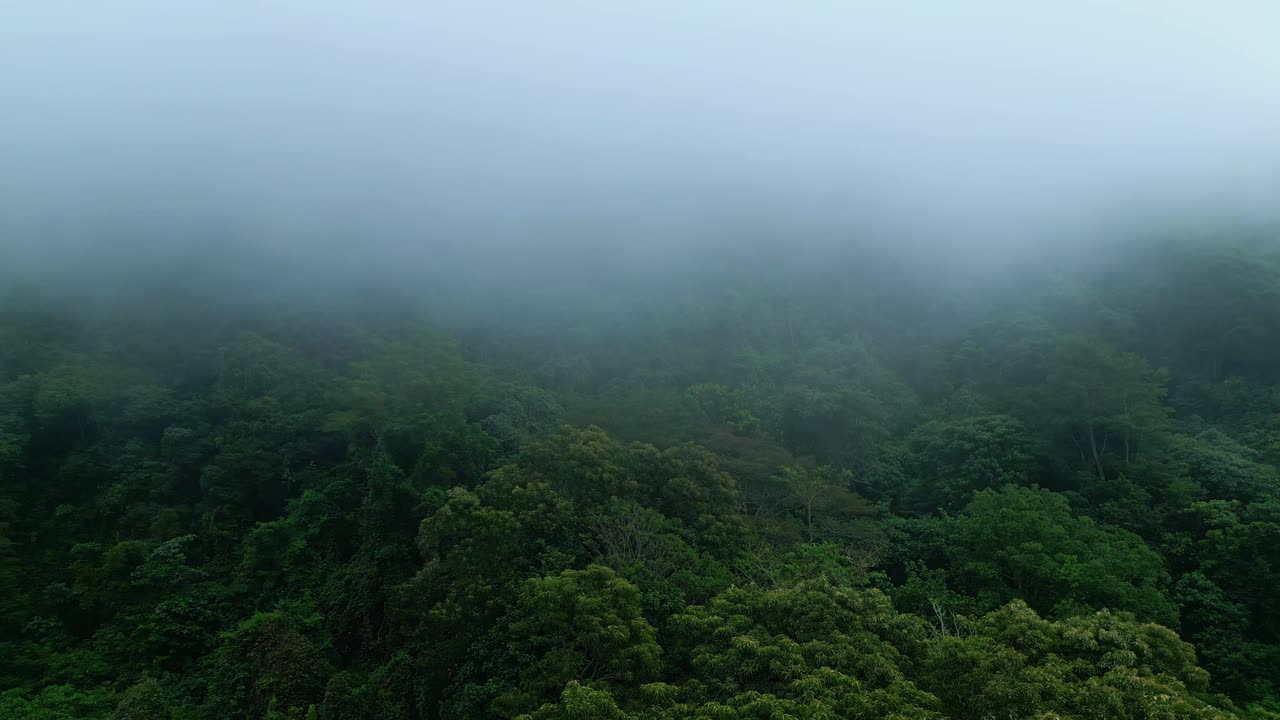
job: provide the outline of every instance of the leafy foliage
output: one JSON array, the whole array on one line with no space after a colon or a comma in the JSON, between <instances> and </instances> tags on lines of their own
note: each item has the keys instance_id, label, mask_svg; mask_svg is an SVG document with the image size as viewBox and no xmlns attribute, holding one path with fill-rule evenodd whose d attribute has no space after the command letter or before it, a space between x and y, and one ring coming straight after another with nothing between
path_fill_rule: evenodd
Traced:
<instances>
[{"instance_id":1,"label":"leafy foliage","mask_svg":"<svg viewBox=\"0 0 1280 720\"><path fill-rule=\"evenodd\" d=\"M1068 268L1054 278L1034 272L958 299L882 257L717 258L717 269L663 280L664 296L586 293L460 315L444 327L408 298L325 304L247 303L199 295L198 272L134 291L73 302L21 287L0 298L0 606L0 718L366 720L637 718L1275 718L1280 711L1280 423L1275 412L1280 395L1280 264L1271 248L1175 244L1129 249L1127 274Z\"/></svg>"}]
</instances>

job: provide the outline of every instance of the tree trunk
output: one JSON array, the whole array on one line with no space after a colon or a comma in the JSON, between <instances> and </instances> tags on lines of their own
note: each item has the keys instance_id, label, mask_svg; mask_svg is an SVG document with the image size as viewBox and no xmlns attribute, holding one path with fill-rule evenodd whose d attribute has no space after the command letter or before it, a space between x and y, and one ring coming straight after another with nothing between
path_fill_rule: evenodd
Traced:
<instances>
[{"instance_id":1,"label":"tree trunk","mask_svg":"<svg viewBox=\"0 0 1280 720\"><path fill-rule=\"evenodd\" d=\"M1100 481L1106 483L1106 478L1101 459L1101 455L1099 451L1096 435L1093 425L1089 423L1088 428L1090 443L1090 447L1094 462L1095 467Z\"/></svg>"}]
</instances>

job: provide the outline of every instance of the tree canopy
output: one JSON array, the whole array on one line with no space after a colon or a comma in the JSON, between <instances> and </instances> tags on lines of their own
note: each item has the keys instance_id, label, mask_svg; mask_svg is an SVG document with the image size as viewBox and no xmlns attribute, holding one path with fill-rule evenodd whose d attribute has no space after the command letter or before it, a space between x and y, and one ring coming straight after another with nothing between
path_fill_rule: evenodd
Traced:
<instances>
[{"instance_id":1,"label":"tree canopy","mask_svg":"<svg viewBox=\"0 0 1280 720\"><path fill-rule=\"evenodd\" d=\"M0 718L162 720L706 719L1280 718L1280 307L1280 263L1267 245L1170 244L1129 248L1122 275L1084 267L1034 271L957 297L872 258L783 264L724 259L720 270L663 278L664 294L585 291L449 316L413 290L325 301L176 302L174 286L210 287L194 269L173 269L172 282L114 294L86 286L74 302L39 285L6 284L0 300L0 697Z\"/></svg>"}]
</instances>

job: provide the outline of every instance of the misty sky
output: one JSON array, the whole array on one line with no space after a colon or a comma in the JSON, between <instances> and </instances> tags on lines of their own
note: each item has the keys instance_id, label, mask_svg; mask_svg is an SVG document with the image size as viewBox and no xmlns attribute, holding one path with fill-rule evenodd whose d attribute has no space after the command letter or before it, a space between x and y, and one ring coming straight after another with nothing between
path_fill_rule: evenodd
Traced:
<instances>
[{"instance_id":1,"label":"misty sky","mask_svg":"<svg viewBox=\"0 0 1280 720\"><path fill-rule=\"evenodd\" d=\"M1098 2L763 2L664 0L645 2L336 2L332 0L220 2L38 0L2 3L0 29L0 245L31 245L44 227L84 225L91 234L114 223L219 229L220 223L269 241L463 243L498 237L507 242L574 242L575 234L642 244L647 233L681 243L704 233L868 222L953 236L1024 235L1128 207L1222 203L1269 209L1280 178L1280 2L1145 0Z\"/></svg>"}]
</instances>

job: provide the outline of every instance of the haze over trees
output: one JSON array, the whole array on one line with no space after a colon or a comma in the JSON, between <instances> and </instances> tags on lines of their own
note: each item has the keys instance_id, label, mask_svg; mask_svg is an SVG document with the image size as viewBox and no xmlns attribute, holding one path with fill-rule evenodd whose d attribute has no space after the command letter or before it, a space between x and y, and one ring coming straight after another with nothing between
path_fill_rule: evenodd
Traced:
<instances>
[{"instance_id":1,"label":"haze over trees","mask_svg":"<svg viewBox=\"0 0 1280 720\"><path fill-rule=\"evenodd\" d=\"M1129 258L1153 279L1144 293L1087 272L1059 268L1054 278L1077 284L1066 300L1047 276L1033 288L976 289L943 326L930 326L931 302L893 303L900 274L886 271L856 288L880 309L868 320L836 294L847 265L774 270L802 292L779 299L759 292L754 269L711 283L696 277L661 299L638 294L601 313L586 289L565 304L461 326L439 321L412 295L296 301L279 288L246 299L204 294L214 271L173 269L162 286L119 292L15 281L6 288L0 319L5 375L0 391L0 567L5 583L1 716L30 718L859 717L1266 717L1275 710L1280 651L1274 588L1280 583L1279 366L1242 358L1209 360L1193 314L1137 334L1112 324L1171 301L1161 290L1195 267L1228 261L1235 270L1203 302L1250 310L1218 316L1272 341L1280 291L1257 293L1258 275L1280 288L1278 246L1194 243L1131 247Z\"/></svg>"},{"instance_id":2,"label":"haze over trees","mask_svg":"<svg viewBox=\"0 0 1280 720\"><path fill-rule=\"evenodd\" d=\"M1275 211L1280 163L1280 11L1268 4L1120 3L735 3L275 2L258 7L138 0L73 6L52 0L5 12L0 31L0 427L0 720L502 720L1280 718L1280 227Z\"/></svg>"}]
</instances>

